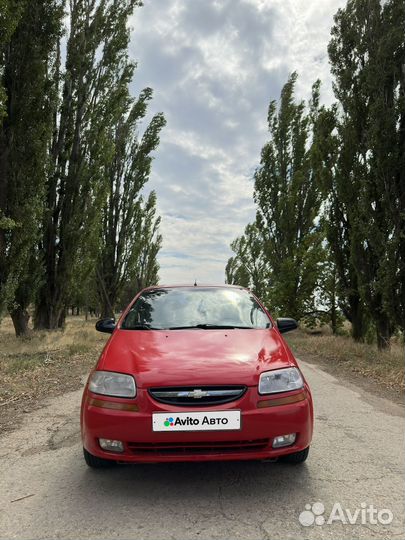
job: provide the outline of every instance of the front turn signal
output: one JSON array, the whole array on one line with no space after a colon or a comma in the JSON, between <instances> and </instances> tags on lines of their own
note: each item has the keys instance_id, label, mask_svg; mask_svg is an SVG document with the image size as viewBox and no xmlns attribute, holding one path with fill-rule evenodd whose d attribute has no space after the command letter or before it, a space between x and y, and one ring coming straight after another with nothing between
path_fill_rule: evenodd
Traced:
<instances>
[{"instance_id":1,"label":"front turn signal","mask_svg":"<svg viewBox=\"0 0 405 540\"><path fill-rule=\"evenodd\" d=\"M295 403L303 401L307 398L306 390L293 395L277 398L269 399L258 401L257 406L258 408L262 408L278 406Z\"/></svg>"}]
</instances>

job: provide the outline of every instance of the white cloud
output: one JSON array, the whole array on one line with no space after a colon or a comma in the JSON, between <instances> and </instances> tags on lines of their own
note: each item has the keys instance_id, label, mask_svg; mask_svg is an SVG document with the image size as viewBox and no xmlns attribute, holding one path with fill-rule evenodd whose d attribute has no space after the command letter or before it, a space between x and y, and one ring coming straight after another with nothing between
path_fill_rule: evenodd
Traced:
<instances>
[{"instance_id":1,"label":"white cloud","mask_svg":"<svg viewBox=\"0 0 405 540\"><path fill-rule=\"evenodd\" d=\"M148 188L156 190L162 221L163 247L160 257L162 283L191 282L196 278L202 282L224 282L224 266L231 254L229 244L254 217L252 174L260 159L260 150L267 137L266 117L269 100L278 98L282 85L293 70L298 71L297 97L308 98L313 81L320 77L324 84L323 99L329 103L332 98L327 53L327 45L334 14L345 0L150 0L134 14L131 55L138 63L133 89L135 93L147 85L155 89L151 112L159 110L165 113L168 123L161 136L161 143L156 155Z\"/></svg>"}]
</instances>

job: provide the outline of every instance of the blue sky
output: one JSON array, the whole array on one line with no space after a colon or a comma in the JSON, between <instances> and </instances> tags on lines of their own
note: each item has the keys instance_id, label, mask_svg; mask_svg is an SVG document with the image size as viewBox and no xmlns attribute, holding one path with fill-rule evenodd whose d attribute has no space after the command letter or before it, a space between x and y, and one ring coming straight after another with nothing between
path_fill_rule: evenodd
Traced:
<instances>
[{"instance_id":1,"label":"blue sky","mask_svg":"<svg viewBox=\"0 0 405 540\"><path fill-rule=\"evenodd\" d=\"M267 138L267 108L270 100L278 98L282 86L292 71L300 73L296 91L298 98L308 98L312 83L319 77L323 82L322 101L331 103L332 95L327 53L327 48L334 12L346 3L342 0L144 0L144 6L137 9L131 21L132 29L130 55L138 64L132 88L135 95L147 85L155 90L149 113L163 111L168 123L161 135L161 143L155 155L151 177L147 187L157 191L159 213L162 217L163 248L159 256L161 283L192 283L195 278L201 283L224 283L224 267L231 254L229 243L243 232L245 225L254 219L255 209L252 197L253 189L252 175L259 162L261 149Z\"/></svg>"}]
</instances>

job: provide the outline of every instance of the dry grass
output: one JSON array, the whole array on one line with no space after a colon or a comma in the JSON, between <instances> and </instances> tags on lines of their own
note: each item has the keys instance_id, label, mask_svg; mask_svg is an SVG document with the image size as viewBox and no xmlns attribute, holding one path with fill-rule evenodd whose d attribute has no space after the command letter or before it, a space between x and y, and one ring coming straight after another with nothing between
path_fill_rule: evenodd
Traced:
<instances>
[{"instance_id":1,"label":"dry grass","mask_svg":"<svg viewBox=\"0 0 405 540\"><path fill-rule=\"evenodd\" d=\"M90 370L95 363L107 338L107 334L100 334L94 329L95 320L84 321L84 317L68 317L65 331L50 332L46 331L32 333L27 339L15 338L12 322L9 318L3 318L0 327L0 379L2 383L0 387L0 430L10 428L21 411L30 411L43 398L61 394L81 387L83 376Z\"/></svg>"},{"instance_id":2,"label":"dry grass","mask_svg":"<svg viewBox=\"0 0 405 540\"><path fill-rule=\"evenodd\" d=\"M350 337L340 336L334 336L324 331L312 333L308 330L300 330L286 335L287 341L297 356L320 363L335 373L353 373L361 377L372 379L381 386L401 392L405 390L404 364L405 356L404 346L397 342L393 342L390 351L379 351L376 346L354 342Z\"/></svg>"}]
</instances>

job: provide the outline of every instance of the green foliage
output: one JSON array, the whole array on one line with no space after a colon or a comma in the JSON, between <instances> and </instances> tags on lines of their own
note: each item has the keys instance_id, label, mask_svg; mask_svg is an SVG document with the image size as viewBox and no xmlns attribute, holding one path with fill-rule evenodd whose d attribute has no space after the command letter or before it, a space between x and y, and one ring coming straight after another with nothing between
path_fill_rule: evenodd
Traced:
<instances>
[{"instance_id":1,"label":"green foliage","mask_svg":"<svg viewBox=\"0 0 405 540\"><path fill-rule=\"evenodd\" d=\"M127 87L132 78L134 67L128 60L129 27L128 18L139 3L137 0L118 0L90 1L72 0L70 4L69 21L70 25L64 70L60 64L55 71L54 84L62 99L54 112L54 133L51 147L46 198L47 211L44 222L41 254L45 262L45 279L40 291L35 314L35 328L54 328L62 326L74 279L74 270L87 253L90 259L94 256L96 231L100 225L100 214L108 187L105 183L106 173L114 153L114 140L110 138L111 128L119 118L123 101L128 100Z\"/></svg>"},{"instance_id":2,"label":"green foliage","mask_svg":"<svg viewBox=\"0 0 405 540\"><path fill-rule=\"evenodd\" d=\"M22 12L24 8L22 3L15 0L0 0L0 82L0 123L2 122L7 113L7 102L8 100L7 91L4 85L4 74L6 62L7 50L11 37L15 30Z\"/></svg>"},{"instance_id":3,"label":"green foliage","mask_svg":"<svg viewBox=\"0 0 405 540\"><path fill-rule=\"evenodd\" d=\"M403 36L405 16L405 6L402 0L379 1L350 0L346 7L337 12L328 51L335 80L334 88L341 112L337 124L337 168L333 181L337 189L335 195L344 226L340 228L336 219L331 224L331 233L337 236L342 228L347 236L349 265L354 269L360 295L376 328L378 344L381 348L387 346L396 323L405 328L404 294L405 268L404 218L405 162L404 143L405 139L404 76L403 66L405 57Z\"/></svg>"},{"instance_id":4,"label":"green foliage","mask_svg":"<svg viewBox=\"0 0 405 540\"><path fill-rule=\"evenodd\" d=\"M13 219L10 218L0 214L0 229L2 229L5 231L10 231L15 228L21 226L21 224L20 223L16 223Z\"/></svg>"},{"instance_id":5,"label":"green foliage","mask_svg":"<svg viewBox=\"0 0 405 540\"><path fill-rule=\"evenodd\" d=\"M141 208L141 214L140 229L134 234L133 243L134 248L132 261L127 269L126 276L123 281L122 290L118 297L119 308L123 309L142 288L157 284L159 279L158 273L159 269L159 265L157 261L157 256L162 244L162 237L159 232L160 222L160 217L156 217L156 195L152 191L147 200Z\"/></svg>"},{"instance_id":6,"label":"green foliage","mask_svg":"<svg viewBox=\"0 0 405 540\"><path fill-rule=\"evenodd\" d=\"M362 341L366 327L365 322L365 308L360 293L357 273L351 258L353 239L353 222L356 214L359 177L352 171L356 158L356 145L353 139L354 133L350 126L339 120L337 105L332 105L329 109L322 107L319 112L314 128L314 136L317 142L314 154L313 164L319 188L322 194L323 202L321 209L322 222L328 244L328 249L335 274L337 301L340 309L348 320L352 323L352 335L356 341Z\"/></svg>"},{"instance_id":7,"label":"green foliage","mask_svg":"<svg viewBox=\"0 0 405 540\"><path fill-rule=\"evenodd\" d=\"M5 98L3 111L5 115L0 120L0 302L0 307L8 306L18 333L25 333L28 316L26 310L33 297L40 275L36 246L38 239L39 225L43 215L47 162L47 148L52 132L52 104L54 97L50 82L51 73L55 59L56 44L61 32L62 8L59 0L41 0L34 3L26 1L18 3L18 9L14 2L3 2L0 26L8 28L6 34L1 34L1 64L0 69L2 86Z\"/></svg>"},{"instance_id":8,"label":"green foliage","mask_svg":"<svg viewBox=\"0 0 405 540\"><path fill-rule=\"evenodd\" d=\"M324 245L324 253L319 268L319 276L317 292L317 299L318 309L306 316L307 321L310 326L315 324L330 324L333 334L337 334L341 333L344 320L343 312L339 305L340 298L339 295L339 278L335 261L329 244Z\"/></svg>"},{"instance_id":9,"label":"green foliage","mask_svg":"<svg viewBox=\"0 0 405 540\"><path fill-rule=\"evenodd\" d=\"M140 287L158 279L157 254L162 244L158 230L161 219L156 216L156 197L153 192L144 202L141 191L149 176L153 152L159 141L159 133L165 122L162 114L156 115L139 139L138 131L153 91L147 87L135 101L127 91L136 66L128 60L129 31L128 19L141 0L41 0L37 2L0 0L0 307L8 307L17 331L27 331L28 316L27 307L36 298L35 327L53 329L63 326L67 305L97 307L98 293L95 284L106 269L107 277L104 286L113 293L115 302L125 286ZM67 14L66 51L61 55L62 19Z\"/></svg>"},{"instance_id":10,"label":"green foliage","mask_svg":"<svg viewBox=\"0 0 405 540\"><path fill-rule=\"evenodd\" d=\"M405 6L403 0L349 0L345 8L337 12L328 49L337 102L328 108L319 106L319 81L314 85L309 108L294 99L295 73L282 90L280 106L272 100L268 114L270 141L263 147L260 167L256 170L254 198L258 208L254 230L250 224L243 236L235 240L231 246L235 254L228 262L225 275L228 282L252 285L272 305L272 309L309 321L330 322L334 333L338 332L344 315L352 324L352 336L362 341L374 328L379 348L386 347L396 327L405 328L405 46L404 38Z\"/></svg>"},{"instance_id":11,"label":"green foliage","mask_svg":"<svg viewBox=\"0 0 405 540\"><path fill-rule=\"evenodd\" d=\"M117 115L107 134L112 152L104 171L104 183L107 187L107 194L101 210L101 230L99 250L97 258L97 273L98 287L103 316L113 316L117 302L125 286L136 283L135 292L157 278L157 266L156 257L162 240L158 232L160 218L155 219L156 205L156 197L153 191L145 204L141 195L143 187L149 178L152 160L152 153L158 145L160 131L166 123L162 114L155 114L140 139L138 135L140 124L146 115L148 102L152 99L152 90L146 87L137 100L130 99L128 90L123 89L121 102L117 108Z\"/></svg>"},{"instance_id":12,"label":"green foliage","mask_svg":"<svg viewBox=\"0 0 405 540\"><path fill-rule=\"evenodd\" d=\"M250 277L246 268L240 261L238 256L229 258L225 270L225 281L227 284L240 285L238 286L249 288L250 286Z\"/></svg>"},{"instance_id":13,"label":"green foliage","mask_svg":"<svg viewBox=\"0 0 405 540\"><path fill-rule=\"evenodd\" d=\"M405 329L405 45L404 39L405 7L403 0L348 0L346 7L337 11L328 49L337 102L328 108L319 106L319 82L315 84L309 108L294 100L295 73L283 88L279 108L274 100L270 103L268 117L270 140L262 149L261 163L255 174L255 201L258 207L256 226L258 237L254 239L245 233L231 245L236 255L229 260L226 270L227 281L243 281L252 286L254 264L259 264L262 256L266 262L260 271L261 295L268 298L273 308L302 318L330 322L334 332L338 332L342 314L352 323L352 336L361 342L374 328L379 348L387 347L395 328Z\"/></svg>"},{"instance_id":14,"label":"green foliage","mask_svg":"<svg viewBox=\"0 0 405 540\"><path fill-rule=\"evenodd\" d=\"M314 309L315 295L322 252L322 237L317 220L321 199L311 164L314 142L311 138L311 128L318 114L319 90L319 81L313 87L312 98L308 108L303 101L297 103L294 98L294 89L297 76L295 72L283 88L279 108L274 100L270 102L268 117L270 139L262 149L261 162L255 174L255 186L254 199L258 208L256 225L262 239L263 248L264 266L269 277L266 289L272 308L281 313L298 318L302 317L306 312Z\"/></svg>"},{"instance_id":15,"label":"green foliage","mask_svg":"<svg viewBox=\"0 0 405 540\"><path fill-rule=\"evenodd\" d=\"M233 241L231 247L236 256L229 260L226 269L226 282L232 284L237 284L242 286L251 288L256 295L265 301L267 294L267 286L269 279L269 275L267 269L267 261L264 256L262 244L262 238L259 230L255 224L248 224L245 230L245 234Z\"/></svg>"}]
</instances>

